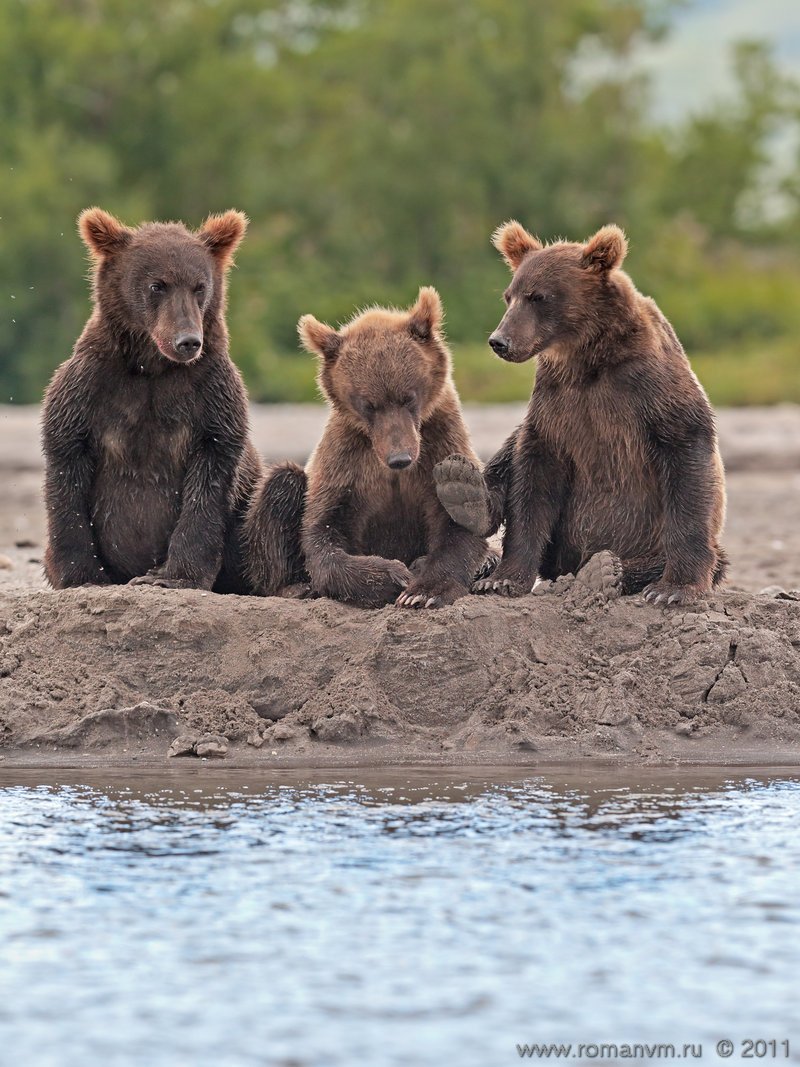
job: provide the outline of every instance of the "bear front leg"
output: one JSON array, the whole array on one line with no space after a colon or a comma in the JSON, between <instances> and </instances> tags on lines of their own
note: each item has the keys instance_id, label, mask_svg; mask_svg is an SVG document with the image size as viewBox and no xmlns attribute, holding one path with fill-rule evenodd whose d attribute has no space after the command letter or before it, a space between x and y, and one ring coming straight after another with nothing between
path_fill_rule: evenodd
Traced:
<instances>
[{"instance_id":1,"label":"bear front leg","mask_svg":"<svg viewBox=\"0 0 800 1067\"><path fill-rule=\"evenodd\" d=\"M392 602L411 581L411 573L403 561L386 559L378 556L359 556L350 554L349 532L353 516L354 504L350 488L330 486L309 493L303 532L303 548L313 595L328 597L361 607L381 607Z\"/></svg>"},{"instance_id":2,"label":"bear front leg","mask_svg":"<svg viewBox=\"0 0 800 1067\"><path fill-rule=\"evenodd\" d=\"M392 560L377 556L354 556L340 549L324 550L318 554L307 555L307 564L311 580L311 590L314 595L329 597L358 607L373 608L382 607L393 602L401 591L409 585L411 575L406 565L401 560ZM322 535L322 531L311 531L312 540L315 534Z\"/></svg>"},{"instance_id":3,"label":"bear front leg","mask_svg":"<svg viewBox=\"0 0 800 1067\"><path fill-rule=\"evenodd\" d=\"M49 448L45 436L45 448L47 461L44 492L47 512L48 540L44 560L45 576L54 589L62 589L84 585L108 585L112 581L99 557L93 540L90 507L90 491L94 467L88 454L80 444L69 453Z\"/></svg>"},{"instance_id":4,"label":"bear front leg","mask_svg":"<svg viewBox=\"0 0 800 1067\"><path fill-rule=\"evenodd\" d=\"M519 597L530 592L538 573L545 547L550 538L566 498L568 484L566 467L537 436L523 427L520 446L515 457L506 511L506 526L502 559L493 574L474 582L473 592L480 594L494 594L510 597Z\"/></svg>"},{"instance_id":5,"label":"bear front leg","mask_svg":"<svg viewBox=\"0 0 800 1067\"><path fill-rule=\"evenodd\" d=\"M651 603L663 606L687 606L710 593L720 566L720 555L712 528L712 520L719 488L714 460L715 448L713 432L707 430L688 434L683 440L673 435L669 442L662 441L657 456L662 482L665 512L662 543L665 561L663 575L644 588L644 599Z\"/></svg>"},{"instance_id":6,"label":"bear front leg","mask_svg":"<svg viewBox=\"0 0 800 1067\"><path fill-rule=\"evenodd\" d=\"M470 592L472 578L488 554L487 541L455 522L436 499L429 504L427 519L429 551L413 570L413 576L406 589L396 600L397 605L404 608L439 608L453 603Z\"/></svg>"},{"instance_id":7,"label":"bear front leg","mask_svg":"<svg viewBox=\"0 0 800 1067\"><path fill-rule=\"evenodd\" d=\"M48 533L44 562L45 577L55 589L91 584L100 585L110 584L111 580L99 556L93 537L91 495L95 466L91 445L92 431L88 421L93 410L95 398L78 363L71 359L57 371L45 397L42 422L42 441L46 464L44 488Z\"/></svg>"},{"instance_id":8,"label":"bear front leg","mask_svg":"<svg viewBox=\"0 0 800 1067\"><path fill-rule=\"evenodd\" d=\"M230 518L237 465L243 453L244 439L224 438L221 433L215 440L207 438L198 443L191 458L184 483L182 511L171 538L165 563L148 574L132 580L136 584L149 584L173 588L195 588L211 590L221 567L225 537Z\"/></svg>"}]
</instances>

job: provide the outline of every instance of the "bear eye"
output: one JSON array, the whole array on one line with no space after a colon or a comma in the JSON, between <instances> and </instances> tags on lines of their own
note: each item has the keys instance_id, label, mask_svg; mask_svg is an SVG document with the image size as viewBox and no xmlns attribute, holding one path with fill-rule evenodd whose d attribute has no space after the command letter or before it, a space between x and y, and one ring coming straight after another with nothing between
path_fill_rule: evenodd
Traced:
<instances>
[{"instance_id":1,"label":"bear eye","mask_svg":"<svg viewBox=\"0 0 800 1067\"><path fill-rule=\"evenodd\" d=\"M164 283L160 281L155 281L150 284L149 288L152 293L157 294L161 294L165 291L166 287Z\"/></svg>"},{"instance_id":2,"label":"bear eye","mask_svg":"<svg viewBox=\"0 0 800 1067\"><path fill-rule=\"evenodd\" d=\"M199 283L194 290L195 295L199 297L204 296L206 291L206 287L205 283Z\"/></svg>"},{"instance_id":3,"label":"bear eye","mask_svg":"<svg viewBox=\"0 0 800 1067\"><path fill-rule=\"evenodd\" d=\"M533 302L541 302L546 299L544 294L540 292L534 292L529 295L529 299Z\"/></svg>"},{"instance_id":4,"label":"bear eye","mask_svg":"<svg viewBox=\"0 0 800 1067\"><path fill-rule=\"evenodd\" d=\"M510 305L511 301L511 297L509 293L504 291L503 295L503 299L506 305Z\"/></svg>"},{"instance_id":5,"label":"bear eye","mask_svg":"<svg viewBox=\"0 0 800 1067\"><path fill-rule=\"evenodd\" d=\"M402 397L400 402L401 406L411 408L415 406L416 402L416 395L413 393L409 393Z\"/></svg>"}]
</instances>

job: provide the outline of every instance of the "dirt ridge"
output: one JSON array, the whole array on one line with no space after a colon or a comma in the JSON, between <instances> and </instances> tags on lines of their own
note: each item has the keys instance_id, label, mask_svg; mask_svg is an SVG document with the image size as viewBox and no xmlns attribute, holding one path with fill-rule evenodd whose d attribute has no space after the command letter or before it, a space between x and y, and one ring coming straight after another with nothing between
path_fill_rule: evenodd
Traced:
<instances>
[{"instance_id":1,"label":"dirt ridge","mask_svg":"<svg viewBox=\"0 0 800 1067\"><path fill-rule=\"evenodd\" d=\"M646 605L638 598L609 598L578 579L565 578L548 591L510 602L473 596L437 612L364 611L325 600L308 602L219 596L198 592L125 587L0 593L0 738L5 765L39 755L52 759L94 753L114 761L136 758L166 759L170 744L180 736L182 752L209 751L209 738L229 747L227 758L258 763L340 764L427 761L446 763L537 762L593 757L625 760L800 763L800 600L726 591L689 611L669 612Z\"/></svg>"}]
</instances>

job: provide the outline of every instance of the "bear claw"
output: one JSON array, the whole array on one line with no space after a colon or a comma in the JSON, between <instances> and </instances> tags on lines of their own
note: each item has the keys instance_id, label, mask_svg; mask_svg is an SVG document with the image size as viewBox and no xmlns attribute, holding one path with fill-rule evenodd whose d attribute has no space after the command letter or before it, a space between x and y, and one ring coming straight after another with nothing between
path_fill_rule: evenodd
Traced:
<instances>
[{"instance_id":1,"label":"bear claw","mask_svg":"<svg viewBox=\"0 0 800 1067\"><path fill-rule=\"evenodd\" d=\"M472 592L479 594L494 593L501 596L508 597L518 597L524 595L528 590L521 587L518 582L510 579L502 579L487 578L474 583L472 587Z\"/></svg>"},{"instance_id":2,"label":"bear claw","mask_svg":"<svg viewBox=\"0 0 800 1067\"><path fill-rule=\"evenodd\" d=\"M703 596L704 590L694 585L678 586L663 580L652 584L644 589L643 596L644 600L653 605L666 607L675 606L686 606L694 603Z\"/></svg>"},{"instance_id":3,"label":"bear claw","mask_svg":"<svg viewBox=\"0 0 800 1067\"><path fill-rule=\"evenodd\" d=\"M422 609L436 609L453 603L468 592L467 588L458 582L444 579L436 579L429 576L427 580L417 579L411 588L400 594L396 599L396 605L403 608ZM416 591L422 589L421 593Z\"/></svg>"}]
</instances>

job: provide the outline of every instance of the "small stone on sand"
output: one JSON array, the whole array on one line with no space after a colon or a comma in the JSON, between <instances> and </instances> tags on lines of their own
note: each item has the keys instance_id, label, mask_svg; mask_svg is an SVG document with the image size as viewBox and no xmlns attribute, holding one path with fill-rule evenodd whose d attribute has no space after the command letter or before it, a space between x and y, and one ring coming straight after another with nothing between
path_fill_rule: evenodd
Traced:
<instances>
[{"instance_id":1,"label":"small stone on sand","mask_svg":"<svg viewBox=\"0 0 800 1067\"><path fill-rule=\"evenodd\" d=\"M226 738L220 735L205 735L196 742L195 747L195 752L198 757L211 757L222 758L227 754L228 748L228 743Z\"/></svg>"}]
</instances>

